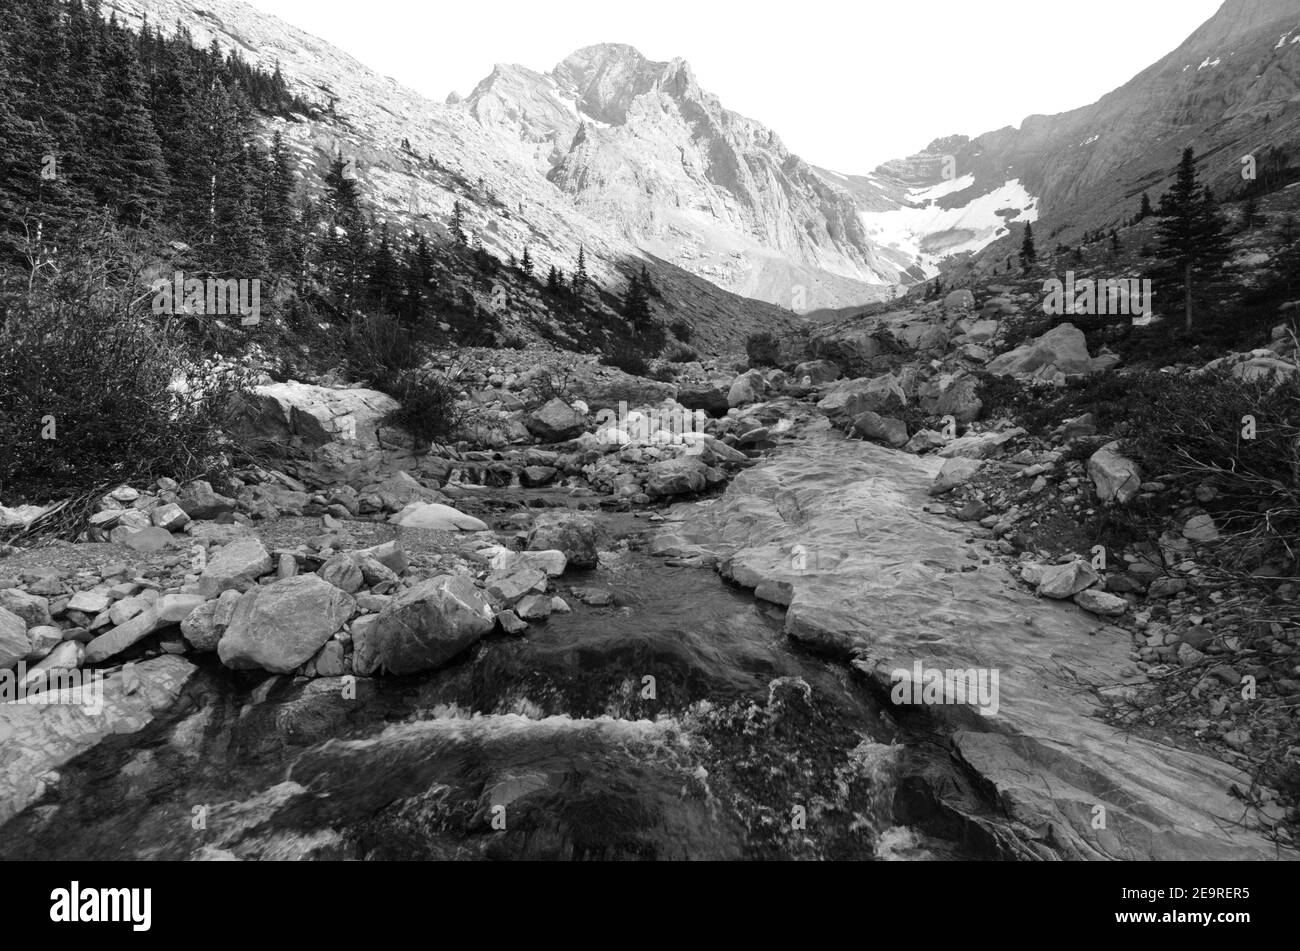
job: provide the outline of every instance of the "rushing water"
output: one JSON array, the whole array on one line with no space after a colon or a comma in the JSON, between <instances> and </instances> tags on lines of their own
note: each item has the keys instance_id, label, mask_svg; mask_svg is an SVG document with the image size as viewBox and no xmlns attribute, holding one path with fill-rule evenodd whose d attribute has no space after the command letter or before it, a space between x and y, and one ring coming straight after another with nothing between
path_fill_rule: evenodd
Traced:
<instances>
[{"instance_id":1,"label":"rushing water","mask_svg":"<svg viewBox=\"0 0 1300 951\"><path fill-rule=\"evenodd\" d=\"M777 611L728 586L711 571L675 566L626 550L596 571L563 582L605 588L614 596L608 607L589 607L570 599L574 610L515 638L492 637L452 668L416 679L356 681L356 698L345 696L339 680L300 682L205 667L171 713L143 733L114 738L67 767L44 801L13 821L0 838L0 858L283 858L918 859L964 855L961 848L894 822L899 760L909 754L893 726L846 669L804 652L787 641Z\"/></svg>"}]
</instances>

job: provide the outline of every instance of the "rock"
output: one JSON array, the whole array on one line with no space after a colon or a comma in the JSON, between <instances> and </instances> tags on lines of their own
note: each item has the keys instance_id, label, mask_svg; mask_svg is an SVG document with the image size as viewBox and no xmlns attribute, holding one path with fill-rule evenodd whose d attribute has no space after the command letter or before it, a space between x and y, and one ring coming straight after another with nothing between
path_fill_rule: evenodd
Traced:
<instances>
[{"instance_id":1,"label":"rock","mask_svg":"<svg viewBox=\"0 0 1300 951\"><path fill-rule=\"evenodd\" d=\"M137 531L124 527L115 528L110 536L110 540L117 544L121 544L137 552L145 553L161 551L172 545L172 535L167 529L152 526Z\"/></svg>"},{"instance_id":2,"label":"rock","mask_svg":"<svg viewBox=\"0 0 1300 951\"><path fill-rule=\"evenodd\" d=\"M97 587L88 590L76 592L67 603L66 610L77 611L87 615L94 616L108 610L112 602L111 595L107 588Z\"/></svg>"},{"instance_id":3,"label":"rock","mask_svg":"<svg viewBox=\"0 0 1300 951\"><path fill-rule=\"evenodd\" d=\"M946 461L930 489L930 495L937 497L945 494L960 486L972 480L985 463L981 460L960 458L954 458Z\"/></svg>"},{"instance_id":4,"label":"rock","mask_svg":"<svg viewBox=\"0 0 1300 951\"><path fill-rule=\"evenodd\" d=\"M613 604L613 596L608 590L600 588L587 586L570 588L573 597L581 603L594 607L605 607Z\"/></svg>"},{"instance_id":5,"label":"rock","mask_svg":"<svg viewBox=\"0 0 1300 951\"><path fill-rule=\"evenodd\" d=\"M397 541L390 541L380 545L358 551L356 554L364 558L373 559L400 576L409 566L409 561L404 550Z\"/></svg>"},{"instance_id":6,"label":"rock","mask_svg":"<svg viewBox=\"0 0 1300 951\"><path fill-rule=\"evenodd\" d=\"M25 592L20 589L0 589L0 606L24 619L29 628L51 624L51 617L48 600L44 597Z\"/></svg>"},{"instance_id":7,"label":"rock","mask_svg":"<svg viewBox=\"0 0 1300 951\"><path fill-rule=\"evenodd\" d=\"M934 414L943 417L951 416L959 423L969 423L978 419L983 411L983 404L978 395L979 381L974 376L963 375L953 380L943 388L937 401L934 405Z\"/></svg>"},{"instance_id":8,"label":"rock","mask_svg":"<svg viewBox=\"0 0 1300 951\"><path fill-rule=\"evenodd\" d=\"M729 390L727 399L729 407L741 407L761 401L766 391L766 381L761 370L753 369L737 377L733 382Z\"/></svg>"},{"instance_id":9,"label":"rock","mask_svg":"<svg viewBox=\"0 0 1300 951\"><path fill-rule=\"evenodd\" d=\"M216 493L207 481L198 480L183 486L178 495L177 504L190 519L215 519L222 515L233 513L236 508L236 501Z\"/></svg>"},{"instance_id":10,"label":"rock","mask_svg":"<svg viewBox=\"0 0 1300 951\"><path fill-rule=\"evenodd\" d=\"M1088 472L1095 486L1099 498L1103 503L1114 502L1125 504L1137 495L1143 482L1141 471L1137 464L1120 453L1118 442L1112 442L1096 452L1088 461Z\"/></svg>"},{"instance_id":11,"label":"rock","mask_svg":"<svg viewBox=\"0 0 1300 951\"><path fill-rule=\"evenodd\" d=\"M263 669L274 673L289 674L306 662L348 621L356 604L348 594L316 575L304 574L251 589L237 603L229 625L218 645L218 654L223 664L233 669Z\"/></svg>"},{"instance_id":12,"label":"rock","mask_svg":"<svg viewBox=\"0 0 1300 951\"><path fill-rule=\"evenodd\" d=\"M224 627L218 628L215 623L214 618L218 603L215 599L197 607L181 624L181 631L184 638L196 652L203 653L215 652L221 637L224 632Z\"/></svg>"},{"instance_id":13,"label":"rock","mask_svg":"<svg viewBox=\"0 0 1300 951\"><path fill-rule=\"evenodd\" d=\"M520 565L509 571L492 573L485 582L488 594L495 599L505 605L512 605L526 595L533 592L545 592L547 585L547 576L545 572L536 568Z\"/></svg>"},{"instance_id":14,"label":"rock","mask_svg":"<svg viewBox=\"0 0 1300 951\"><path fill-rule=\"evenodd\" d=\"M587 517L576 513L564 511L548 511L538 515L528 537L527 547L529 551L560 551L565 555L569 567L590 568L598 566L597 531L595 524Z\"/></svg>"},{"instance_id":15,"label":"rock","mask_svg":"<svg viewBox=\"0 0 1300 951\"><path fill-rule=\"evenodd\" d=\"M161 620L155 608L148 608L137 616L93 639L86 648L85 658L86 664L97 664L126 650L144 638L174 623Z\"/></svg>"},{"instance_id":16,"label":"rock","mask_svg":"<svg viewBox=\"0 0 1300 951\"><path fill-rule=\"evenodd\" d=\"M0 672L12 668L27 656L32 647L27 633L28 627L24 619L5 608L0 607Z\"/></svg>"},{"instance_id":17,"label":"rock","mask_svg":"<svg viewBox=\"0 0 1300 951\"><path fill-rule=\"evenodd\" d=\"M180 531L184 526L190 522L191 518L179 504L173 503L157 506L150 514L154 526L170 532Z\"/></svg>"},{"instance_id":18,"label":"rock","mask_svg":"<svg viewBox=\"0 0 1300 951\"><path fill-rule=\"evenodd\" d=\"M227 589L241 589L253 584L263 575L270 573L273 568L272 556L258 538L249 536L237 539L225 545L209 558L199 580L199 593L206 598L214 598Z\"/></svg>"},{"instance_id":19,"label":"rock","mask_svg":"<svg viewBox=\"0 0 1300 951\"><path fill-rule=\"evenodd\" d=\"M852 431L864 438L885 443L895 448L901 448L908 443L909 437L906 424L898 419L884 417L874 412L869 411L862 414L854 420Z\"/></svg>"},{"instance_id":20,"label":"rock","mask_svg":"<svg viewBox=\"0 0 1300 951\"><path fill-rule=\"evenodd\" d=\"M364 575L356 557L351 554L338 554L326 561L316 573L319 577L350 595L357 593L365 584Z\"/></svg>"},{"instance_id":21,"label":"rock","mask_svg":"<svg viewBox=\"0 0 1300 951\"><path fill-rule=\"evenodd\" d=\"M1013 441L1026 435L1026 431L1019 427L998 433L983 433L965 436L951 441L937 453L941 458L954 458L987 459L997 455L1004 446Z\"/></svg>"},{"instance_id":22,"label":"rock","mask_svg":"<svg viewBox=\"0 0 1300 951\"><path fill-rule=\"evenodd\" d=\"M519 567L540 569L550 578L556 578L563 575L567 566L567 558L562 551L534 551L520 552L506 551L501 559L492 566L499 570L509 570Z\"/></svg>"},{"instance_id":23,"label":"rock","mask_svg":"<svg viewBox=\"0 0 1300 951\"><path fill-rule=\"evenodd\" d=\"M1182 533L1183 537L1194 542L1206 543L1218 540L1220 536L1215 523L1213 517L1207 514L1203 514L1192 517L1185 523Z\"/></svg>"},{"instance_id":24,"label":"rock","mask_svg":"<svg viewBox=\"0 0 1300 951\"><path fill-rule=\"evenodd\" d=\"M972 291L965 289L959 289L948 293L944 300L944 310L949 313L958 312L969 312L975 309L975 299Z\"/></svg>"},{"instance_id":25,"label":"rock","mask_svg":"<svg viewBox=\"0 0 1300 951\"><path fill-rule=\"evenodd\" d=\"M493 629L494 612L482 593L469 579L459 576L441 576L426 581L404 592L379 616L373 631L383 669L391 674L400 675L438 669L472 646Z\"/></svg>"},{"instance_id":26,"label":"rock","mask_svg":"<svg viewBox=\"0 0 1300 951\"><path fill-rule=\"evenodd\" d=\"M449 506L433 503L412 503L390 519L390 524L406 528L453 532L473 532L488 531L489 527L478 519L461 512Z\"/></svg>"},{"instance_id":27,"label":"rock","mask_svg":"<svg viewBox=\"0 0 1300 951\"><path fill-rule=\"evenodd\" d=\"M554 482L559 474L556 468L549 466L530 466L523 469L520 474L520 483L525 487L544 487Z\"/></svg>"},{"instance_id":28,"label":"rock","mask_svg":"<svg viewBox=\"0 0 1300 951\"><path fill-rule=\"evenodd\" d=\"M692 411L700 410L713 417L724 417L730 407L729 400L730 379L684 383L680 386L676 400L685 408Z\"/></svg>"},{"instance_id":29,"label":"rock","mask_svg":"<svg viewBox=\"0 0 1300 951\"><path fill-rule=\"evenodd\" d=\"M269 448L293 447L312 451L332 442L351 444L363 449L380 448L379 432L388 416L400 408L400 404L388 395L377 391L358 388L338 389L289 381L255 387L236 410L236 427L244 435Z\"/></svg>"},{"instance_id":30,"label":"rock","mask_svg":"<svg viewBox=\"0 0 1300 951\"><path fill-rule=\"evenodd\" d=\"M158 598L153 607L160 621L164 624L179 624L192 614L195 609L204 604L206 599L202 595L185 593L169 593Z\"/></svg>"},{"instance_id":31,"label":"rock","mask_svg":"<svg viewBox=\"0 0 1300 951\"><path fill-rule=\"evenodd\" d=\"M496 615L495 619L497 624L506 635L516 635L521 634L527 631L529 625L512 611L503 611Z\"/></svg>"},{"instance_id":32,"label":"rock","mask_svg":"<svg viewBox=\"0 0 1300 951\"><path fill-rule=\"evenodd\" d=\"M836 381L841 377L842 372L837 364L827 360L817 360L799 364L795 368L793 376L796 381L807 379L815 386Z\"/></svg>"},{"instance_id":33,"label":"rock","mask_svg":"<svg viewBox=\"0 0 1300 951\"><path fill-rule=\"evenodd\" d=\"M1185 591L1187 587L1186 579L1167 577L1159 577L1150 583L1147 590L1148 597L1157 599L1161 599L1173 597Z\"/></svg>"},{"instance_id":34,"label":"rock","mask_svg":"<svg viewBox=\"0 0 1300 951\"><path fill-rule=\"evenodd\" d=\"M1037 593L1041 596L1058 600L1069 599L1098 583L1100 578L1096 571L1086 562L1076 560L1067 564L1048 567L1043 573Z\"/></svg>"},{"instance_id":35,"label":"rock","mask_svg":"<svg viewBox=\"0 0 1300 951\"><path fill-rule=\"evenodd\" d=\"M1118 617L1123 615L1128 607L1128 603L1121 597L1096 589L1089 589L1080 592L1074 596L1073 600L1078 605L1091 613L1106 617Z\"/></svg>"},{"instance_id":36,"label":"rock","mask_svg":"<svg viewBox=\"0 0 1300 951\"><path fill-rule=\"evenodd\" d=\"M988 372L996 376L1006 376L1050 378L1053 373L1069 375L1086 374L1092 370L1092 362L1083 332L1071 324L1065 323L1055 327L1042 336L994 359L988 366Z\"/></svg>"},{"instance_id":37,"label":"rock","mask_svg":"<svg viewBox=\"0 0 1300 951\"><path fill-rule=\"evenodd\" d=\"M525 423L530 433L547 443L562 442L576 438L586 430L586 419L562 399L555 398L537 410L528 417Z\"/></svg>"},{"instance_id":38,"label":"rock","mask_svg":"<svg viewBox=\"0 0 1300 951\"><path fill-rule=\"evenodd\" d=\"M366 486L361 491L361 495L377 497L382 508L386 511L397 512L414 502L444 502L445 498L441 493L426 487L405 471L400 471L382 482Z\"/></svg>"},{"instance_id":39,"label":"rock","mask_svg":"<svg viewBox=\"0 0 1300 951\"><path fill-rule=\"evenodd\" d=\"M663 498L696 494L707 487L706 468L698 458L689 457L665 460L651 464L647 471L646 492L653 498Z\"/></svg>"},{"instance_id":40,"label":"rock","mask_svg":"<svg viewBox=\"0 0 1300 951\"><path fill-rule=\"evenodd\" d=\"M548 619L552 611L551 597L543 594L534 594L522 598L515 606L515 611L519 617L527 621L542 621Z\"/></svg>"}]
</instances>

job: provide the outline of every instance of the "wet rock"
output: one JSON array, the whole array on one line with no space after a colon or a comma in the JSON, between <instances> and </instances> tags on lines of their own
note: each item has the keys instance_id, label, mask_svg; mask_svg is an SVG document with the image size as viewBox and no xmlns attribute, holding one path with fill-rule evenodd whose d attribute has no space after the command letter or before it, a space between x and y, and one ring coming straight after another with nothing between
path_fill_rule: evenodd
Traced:
<instances>
[{"instance_id":1,"label":"wet rock","mask_svg":"<svg viewBox=\"0 0 1300 951\"><path fill-rule=\"evenodd\" d=\"M355 602L349 595L316 575L306 574L252 589L242 597L236 606L228 628L218 644L218 654L223 664L233 669L260 669L283 674L291 673L307 661L342 627L353 613Z\"/></svg>"},{"instance_id":2,"label":"wet rock","mask_svg":"<svg viewBox=\"0 0 1300 951\"><path fill-rule=\"evenodd\" d=\"M453 532L477 532L490 530L488 526L478 519L461 512L449 506L433 503L413 503L389 520L391 524L406 528Z\"/></svg>"},{"instance_id":3,"label":"wet rock","mask_svg":"<svg viewBox=\"0 0 1300 951\"><path fill-rule=\"evenodd\" d=\"M551 598L543 594L534 594L523 597L515 606L515 611L519 617L527 621L542 621L548 619L552 612Z\"/></svg>"},{"instance_id":4,"label":"wet rock","mask_svg":"<svg viewBox=\"0 0 1300 951\"><path fill-rule=\"evenodd\" d=\"M1094 484L1099 498L1103 502L1114 502L1125 504L1137 495L1143 482L1141 471L1137 464L1120 453L1118 441L1105 446L1092 456L1088 463L1088 473Z\"/></svg>"},{"instance_id":5,"label":"wet rock","mask_svg":"<svg viewBox=\"0 0 1300 951\"><path fill-rule=\"evenodd\" d=\"M589 586L572 587L569 592L578 601L591 607L605 607L613 604L613 596L607 589Z\"/></svg>"},{"instance_id":6,"label":"wet rock","mask_svg":"<svg viewBox=\"0 0 1300 951\"><path fill-rule=\"evenodd\" d=\"M526 632L528 628L528 624L512 611L503 611L496 615L495 620L502 632L508 635L517 635Z\"/></svg>"},{"instance_id":7,"label":"wet rock","mask_svg":"<svg viewBox=\"0 0 1300 951\"><path fill-rule=\"evenodd\" d=\"M1038 595L1059 600L1069 599L1098 583L1100 578L1096 571L1088 563L1076 560L1068 564L1048 567L1044 572L1038 587Z\"/></svg>"},{"instance_id":8,"label":"wet rock","mask_svg":"<svg viewBox=\"0 0 1300 951\"><path fill-rule=\"evenodd\" d=\"M531 551L559 551L565 554L569 568L587 568L596 567L598 563L597 540L597 527L589 517L566 511L548 511L538 515L528 537L527 549Z\"/></svg>"},{"instance_id":9,"label":"wet rock","mask_svg":"<svg viewBox=\"0 0 1300 951\"><path fill-rule=\"evenodd\" d=\"M244 537L225 545L209 558L199 580L199 593L206 598L212 598L229 589L239 589L254 584L262 575L270 573L273 567L271 555L257 537Z\"/></svg>"},{"instance_id":10,"label":"wet rock","mask_svg":"<svg viewBox=\"0 0 1300 951\"><path fill-rule=\"evenodd\" d=\"M469 579L458 576L442 576L421 583L400 595L378 618L373 632L383 669L392 674L400 675L438 669L469 648L492 630L495 615L483 594Z\"/></svg>"}]
</instances>

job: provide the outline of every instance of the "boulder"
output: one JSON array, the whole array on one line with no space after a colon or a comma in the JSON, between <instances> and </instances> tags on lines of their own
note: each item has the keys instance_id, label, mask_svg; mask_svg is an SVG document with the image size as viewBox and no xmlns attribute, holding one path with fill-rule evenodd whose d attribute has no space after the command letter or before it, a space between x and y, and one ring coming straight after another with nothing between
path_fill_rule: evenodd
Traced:
<instances>
[{"instance_id":1,"label":"boulder","mask_svg":"<svg viewBox=\"0 0 1300 951\"><path fill-rule=\"evenodd\" d=\"M852 431L866 439L882 442L896 448L901 448L908 444L909 438L906 424L898 419L884 417L874 412L865 412L854 420Z\"/></svg>"},{"instance_id":2,"label":"boulder","mask_svg":"<svg viewBox=\"0 0 1300 951\"><path fill-rule=\"evenodd\" d=\"M0 590L0 606L24 619L29 628L51 624L51 617L48 600L44 597L26 592L19 589Z\"/></svg>"},{"instance_id":3,"label":"boulder","mask_svg":"<svg viewBox=\"0 0 1300 951\"><path fill-rule=\"evenodd\" d=\"M1050 378L1055 372L1066 376L1090 373L1092 362L1083 332L1071 324L1065 323L1055 327L1042 336L996 358L988 366L988 371L997 376L1005 376Z\"/></svg>"},{"instance_id":4,"label":"boulder","mask_svg":"<svg viewBox=\"0 0 1300 951\"><path fill-rule=\"evenodd\" d=\"M528 417L525 423L530 433L545 442L552 443L562 442L573 439L582 434L586 428L586 419L564 400L555 397Z\"/></svg>"},{"instance_id":5,"label":"boulder","mask_svg":"<svg viewBox=\"0 0 1300 951\"><path fill-rule=\"evenodd\" d=\"M237 507L234 500L216 493L207 481L197 480L182 487L178 495L177 504L190 519L215 519L223 515L233 513Z\"/></svg>"},{"instance_id":6,"label":"boulder","mask_svg":"<svg viewBox=\"0 0 1300 951\"><path fill-rule=\"evenodd\" d=\"M278 581L273 584L254 588L243 596L236 605L229 625L218 645L218 654L223 664L233 669L261 669L280 674L289 674L311 659L329 639L343 627L354 611L355 602L351 596L316 575L305 574Z\"/></svg>"},{"instance_id":7,"label":"boulder","mask_svg":"<svg viewBox=\"0 0 1300 951\"><path fill-rule=\"evenodd\" d=\"M828 360L817 360L798 364L795 369L793 377L796 382L801 382L806 379L810 381L813 386L834 382L843 375L838 365Z\"/></svg>"},{"instance_id":8,"label":"boulder","mask_svg":"<svg viewBox=\"0 0 1300 951\"><path fill-rule=\"evenodd\" d=\"M255 387L241 402L236 412L236 428L243 434L269 446L287 446L312 450L333 442L354 444L365 449L379 449L379 431L387 417L400 408L400 404L385 393L361 388L339 389L289 381Z\"/></svg>"},{"instance_id":9,"label":"boulder","mask_svg":"<svg viewBox=\"0 0 1300 951\"><path fill-rule=\"evenodd\" d=\"M417 502L409 505L389 520L391 524L405 528L453 532L477 532L490 530L488 526L478 519L443 504Z\"/></svg>"},{"instance_id":10,"label":"boulder","mask_svg":"<svg viewBox=\"0 0 1300 951\"><path fill-rule=\"evenodd\" d=\"M954 379L942 388L938 399L934 404L934 414L943 417L951 416L959 423L970 423L979 418L983 409L982 400L978 397L979 381L973 376L963 375Z\"/></svg>"},{"instance_id":11,"label":"boulder","mask_svg":"<svg viewBox=\"0 0 1300 951\"><path fill-rule=\"evenodd\" d=\"M227 589L241 589L253 584L263 575L270 573L273 567L271 555L258 538L249 536L237 539L224 546L209 558L199 580L199 593L206 598L214 598Z\"/></svg>"},{"instance_id":12,"label":"boulder","mask_svg":"<svg viewBox=\"0 0 1300 951\"><path fill-rule=\"evenodd\" d=\"M426 581L402 593L379 615L371 634L375 642L383 669L392 674L401 675L437 669L444 666L493 630L495 613L483 594L468 578L461 576L441 576Z\"/></svg>"},{"instance_id":13,"label":"boulder","mask_svg":"<svg viewBox=\"0 0 1300 951\"><path fill-rule=\"evenodd\" d=\"M1057 600L1067 600L1098 583L1100 578L1096 571L1086 562L1076 560L1067 564L1052 566L1045 569L1038 587L1038 595Z\"/></svg>"},{"instance_id":14,"label":"boulder","mask_svg":"<svg viewBox=\"0 0 1300 951\"><path fill-rule=\"evenodd\" d=\"M1114 502L1125 504L1139 493L1143 480L1138 464L1119 453L1120 443L1114 442L1101 448L1089 460L1087 468L1100 500L1105 503Z\"/></svg>"},{"instance_id":15,"label":"boulder","mask_svg":"<svg viewBox=\"0 0 1300 951\"><path fill-rule=\"evenodd\" d=\"M766 391L766 380L761 370L753 369L737 377L733 382L728 393L728 407L740 407L761 401Z\"/></svg>"},{"instance_id":16,"label":"boulder","mask_svg":"<svg viewBox=\"0 0 1300 951\"><path fill-rule=\"evenodd\" d=\"M1126 612L1128 605L1124 598L1096 589L1087 589L1076 594L1073 599L1075 603L1091 613L1106 617L1120 617Z\"/></svg>"},{"instance_id":17,"label":"boulder","mask_svg":"<svg viewBox=\"0 0 1300 951\"><path fill-rule=\"evenodd\" d=\"M24 619L5 608L0 607L0 671L7 670L15 666L27 656L32 647L27 633L28 627Z\"/></svg>"},{"instance_id":18,"label":"boulder","mask_svg":"<svg viewBox=\"0 0 1300 951\"><path fill-rule=\"evenodd\" d=\"M664 498L696 494L707 487L706 466L697 458L682 458L665 460L651 464L647 471L646 492L653 498Z\"/></svg>"},{"instance_id":19,"label":"boulder","mask_svg":"<svg viewBox=\"0 0 1300 951\"><path fill-rule=\"evenodd\" d=\"M690 411L702 411L713 417L724 417L730 407L729 397L730 382L725 380L713 380L683 383L678 390L677 401Z\"/></svg>"},{"instance_id":20,"label":"boulder","mask_svg":"<svg viewBox=\"0 0 1300 951\"><path fill-rule=\"evenodd\" d=\"M597 540L597 529L591 519L581 514L564 511L549 511L538 515L529 533L527 547L528 551L559 551L564 554L570 567L587 568L596 567L598 563Z\"/></svg>"},{"instance_id":21,"label":"boulder","mask_svg":"<svg viewBox=\"0 0 1300 951\"><path fill-rule=\"evenodd\" d=\"M944 310L949 313L958 312L969 312L975 309L975 299L973 293L968 289L959 289L948 293L944 300Z\"/></svg>"}]
</instances>

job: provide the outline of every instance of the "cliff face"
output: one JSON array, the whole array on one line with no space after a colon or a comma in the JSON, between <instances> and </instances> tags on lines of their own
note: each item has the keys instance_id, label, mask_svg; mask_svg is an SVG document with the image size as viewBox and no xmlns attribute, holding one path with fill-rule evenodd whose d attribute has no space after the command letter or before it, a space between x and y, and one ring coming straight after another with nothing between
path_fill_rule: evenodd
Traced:
<instances>
[{"instance_id":1,"label":"cliff face","mask_svg":"<svg viewBox=\"0 0 1300 951\"><path fill-rule=\"evenodd\" d=\"M630 46L607 44L580 49L546 75L515 66L500 66L469 95L462 108L539 170L580 209L629 241L735 292L798 309L862 302L880 296L881 286L905 279L905 263L879 255L867 236L851 193L790 153L772 129L724 108L716 96L702 89L686 61L651 62Z\"/></svg>"}]
</instances>

